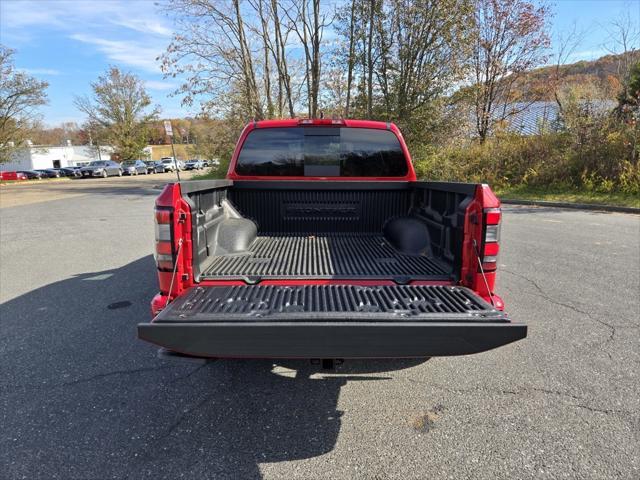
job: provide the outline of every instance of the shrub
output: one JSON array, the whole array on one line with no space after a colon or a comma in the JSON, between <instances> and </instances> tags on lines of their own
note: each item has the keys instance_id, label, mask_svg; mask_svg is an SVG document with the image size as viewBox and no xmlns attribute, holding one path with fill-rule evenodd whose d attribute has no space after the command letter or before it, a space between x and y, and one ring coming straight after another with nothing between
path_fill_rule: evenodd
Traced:
<instances>
[{"instance_id":1,"label":"shrub","mask_svg":"<svg viewBox=\"0 0 640 480\"><path fill-rule=\"evenodd\" d=\"M488 139L482 144L474 140L466 145L444 145L439 147L430 145L413 145L415 170L420 178L439 180L479 182L486 182L498 188L511 188L524 185L547 188L568 187L603 193L622 192L632 194L640 194L640 167L637 160L639 144L636 126L618 122L611 116L603 115L588 121L584 119L571 120L573 128L532 136L520 136L502 133Z\"/></svg>"}]
</instances>

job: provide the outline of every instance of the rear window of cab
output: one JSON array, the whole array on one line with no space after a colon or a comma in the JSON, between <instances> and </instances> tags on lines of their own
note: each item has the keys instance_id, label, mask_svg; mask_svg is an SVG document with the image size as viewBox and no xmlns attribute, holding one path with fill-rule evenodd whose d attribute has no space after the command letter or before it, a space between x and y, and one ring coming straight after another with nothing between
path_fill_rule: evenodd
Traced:
<instances>
[{"instance_id":1,"label":"rear window of cab","mask_svg":"<svg viewBox=\"0 0 640 480\"><path fill-rule=\"evenodd\" d=\"M402 177L408 174L407 162L398 139L392 131L378 129L339 127L277 127L252 130L247 136L240 150L235 168L236 174L250 176L291 176L354 177Z\"/></svg>"}]
</instances>

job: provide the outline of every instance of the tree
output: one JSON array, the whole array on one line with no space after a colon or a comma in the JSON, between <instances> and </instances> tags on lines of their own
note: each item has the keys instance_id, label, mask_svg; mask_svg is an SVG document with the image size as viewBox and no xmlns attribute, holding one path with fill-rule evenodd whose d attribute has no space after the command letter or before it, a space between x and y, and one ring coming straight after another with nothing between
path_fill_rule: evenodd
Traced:
<instances>
[{"instance_id":1,"label":"tree","mask_svg":"<svg viewBox=\"0 0 640 480\"><path fill-rule=\"evenodd\" d=\"M225 2L213 0L170 0L164 8L176 19L177 31L165 53L159 57L165 77L183 76L185 80L174 94L183 96L183 104L190 105L199 99L204 115L239 115L246 120L287 116L294 117L296 110L304 107L300 99L307 100L309 115L317 115L322 81L323 31L330 23L330 15L322 9L320 0L232 0ZM298 46L302 51L302 55L298 54Z\"/></svg>"},{"instance_id":2,"label":"tree","mask_svg":"<svg viewBox=\"0 0 640 480\"><path fill-rule=\"evenodd\" d=\"M636 62L630 69L627 82L618 96L618 102L622 109L628 107L630 111L635 111L635 116L638 117L638 111L640 108L640 62Z\"/></svg>"},{"instance_id":3,"label":"tree","mask_svg":"<svg viewBox=\"0 0 640 480\"><path fill-rule=\"evenodd\" d=\"M292 0L290 8L285 11L291 23L291 27L297 36L302 45L305 61L305 76L308 104L308 116L315 119L318 115L318 102L322 70L321 55L321 46L324 30L331 22L327 15L321 12L320 5L320 0Z\"/></svg>"},{"instance_id":4,"label":"tree","mask_svg":"<svg viewBox=\"0 0 640 480\"><path fill-rule=\"evenodd\" d=\"M396 121L410 138L414 134L424 136L426 131L432 130L434 115L440 107L435 105L463 76L468 53L469 35L472 14L471 1L465 0L353 0L340 10L336 29L342 40L338 47L342 52L343 69L347 74L348 115ZM354 91L350 88L353 80Z\"/></svg>"},{"instance_id":5,"label":"tree","mask_svg":"<svg viewBox=\"0 0 640 480\"><path fill-rule=\"evenodd\" d=\"M62 145L69 141L74 145L82 145L87 144L89 140L88 133L74 122L65 122L56 127L46 128L39 123L41 122L36 122L30 132L30 140L36 145Z\"/></svg>"},{"instance_id":6,"label":"tree","mask_svg":"<svg viewBox=\"0 0 640 480\"><path fill-rule=\"evenodd\" d=\"M556 40L556 49L555 62L550 72L548 80L548 87L551 94L558 107L560 117L563 111L563 104L560 95L560 89L562 85L561 67L568 62L574 52L582 42L584 38L584 32L577 29L577 25L574 23L571 30L566 33L558 33Z\"/></svg>"},{"instance_id":7,"label":"tree","mask_svg":"<svg viewBox=\"0 0 640 480\"><path fill-rule=\"evenodd\" d=\"M228 121L203 117L195 121L192 128L194 137L194 141L190 146L190 154L195 157L208 160L220 159L227 160L230 158L237 139L237 133L235 128L231 128Z\"/></svg>"},{"instance_id":8,"label":"tree","mask_svg":"<svg viewBox=\"0 0 640 480\"><path fill-rule=\"evenodd\" d=\"M544 4L536 6L524 0L475 0L474 40L471 61L474 85L473 96L476 129L481 142L485 140L492 126L525 109L527 105L518 105L511 96L513 86L525 72L538 65L545 63L548 57L547 52L550 42L546 29L550 9Z\"/></svg>"},{"instance_id":9,"label":"tree","mask_svg":"<svg viewBox=\"0 0 640 480\"><path fill-rule=\"evenodd\" d=\"M282 116L283 106L282 108L283 98L286 96L287 105L290 117L293 118L295 114L293 103L293 97L291 83L291 78L288 72L289 69L285 49L287 36L283 36L282 23L280 19L278 5L278 0L271 0L271 12L274 30L275 43L275 49L272 50L276 64L278 75L278 84L279 106L280 116Z\"/></svg>"},{"instance_id":10,"label":"tree","mask_svg":"<svg viewBox=\"0 0 640 480\"><path fill-rule=\"evenodd\" d=\"M631 145L631 158L637 165L640 155L637 146L640 142L640 62L636 62L630 69L627 82L618 96L618 104L616 111L618 118L624 122L628 129L632 132L630 141Z\"/></svg>"},{"instance_id":11,"label":"tree","mask_svg":"<svg viewBox=\"0 0 640 480\"><path fill-rule=\"evenodd\" d=\"M13 152L25 144L37 119L37 107L44 105L48 102L46 91L48 83L37 79L23 72L16 70L13 58L15 51L0 44L0 163L9 161Z\"/></svg>"},{"instance_id":12,"label":"tree","mask_svg":"<svg viewBox=\"0 0 640 480\"><path fill-rule=\"evenodd\" d=\"M262 27L247 26L241 1L221 2L210 0L173 0L165 7L175 16L178 29L165 53L159 57L162 62L162 69L166 76L185 75L186 80L176 93L183 95L183 104L191 105L197 96L203 100L203 110L215 113L228 113L229 109L240 108L246 118L264 119L263 96L259 88L260 83L258 79L264 72L256 70L259 62L251 47L259 40L255 32L261 31ZM237 93L241 103L237 105L230 105L229 98ZM278 71L282 68L282 58L276 64ZM249 4L249 6L258 5L262 10L263 2ZM263 9L262 20L266 21L266 14ZM278 52L285 52L283 47Z\"/></svg>"},{"instance_id":13,"label":"tree","mask_svg":"<svg viewBox=\"0 0 640 480\"><path fill-rule=\"evenodd\" d=\"M355 32L356 10L356 1L352 0L348 15L348 23L349 27L347 31L348 44L347 57L347 73L346 94L345 109L344 107L345 116L348 117L350 113L351 93L353 78L353 73L355 61L355 47L356 41Z\"/></svg>"},{"instance_id":14,"label":"tree","mask_svg":"<svg viewBox=\"0 0 640 480\"><path fill-rule=\"evenodd\" d=\"M616 63L616 72L615 76L623 90L619 94L624 98L628 93L626 90L630 83L630 76L633 68L640 59L640 25L633 20L629 11L622 14L616 19L612 21L607 29L609 36L609 44L605 47L611 54L615 55Z\"/></svg>"},{"instance_id":15,"label":"tree","mask_svg":"<svg viewBox=\"0 0 640 480\"><path fill-rule=\"evenodd\" d=\"M148 123L156 119L159 113L159 106L152 107L152 100L145 90L144 83L139 77L127 72L121 72L118 67L112 66L105 75L99 77L97 81L91 84L93 92L92 97L86 96L75 98L74 102L77 108L88 116L87 129L91 132L93 139L102 143L107 143L114 147L116 153L124 160L140 158L143 150L147 143L147 135Z\"/></svg>"}]
</instances>

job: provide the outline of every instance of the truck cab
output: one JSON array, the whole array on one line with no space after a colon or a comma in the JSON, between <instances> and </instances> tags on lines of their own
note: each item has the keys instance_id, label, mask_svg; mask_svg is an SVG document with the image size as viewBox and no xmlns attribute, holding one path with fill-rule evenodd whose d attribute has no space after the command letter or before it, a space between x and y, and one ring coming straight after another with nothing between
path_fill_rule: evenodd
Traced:
<instances>
[{"instance_id":1,"label":"truck cab","mask_svg":"<svg viewBox=\"0 0 640 480\"><path fill-rule=\"evenodd\" d=\"M172 352L195 357L306 358L386 358L460 355L485 351L526 337L527 326L511 320L495 290L501 216L500 203L487 185L418 181L403 137L394 123L354 120L296 119L253 122L247 125L240 136L225 180L205 180L168 184L156 200L156 258L160 291L151 302L152 320L138 325L138 337Z\"/></svg>"}]
</instances>

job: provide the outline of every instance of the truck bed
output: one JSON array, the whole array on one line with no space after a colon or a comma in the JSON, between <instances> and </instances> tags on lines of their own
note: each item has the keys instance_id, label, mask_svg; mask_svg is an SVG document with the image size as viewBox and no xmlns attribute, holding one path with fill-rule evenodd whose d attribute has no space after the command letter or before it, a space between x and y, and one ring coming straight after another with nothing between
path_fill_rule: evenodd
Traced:
<instances>
[{"instance_id":1,"label":"truck bed","mask_svg":"<svg viewBox=\"0 0 640 480\"><path fill-rule=\"evenodd\" d=\"M182 192L192 212L194 280L244 280L254 284L262 279L383 279L405 284L413 280L426 280L455 282L459 271L465 209L475 193L475 186L463 184L446 185L422 182L322 182L316 183L289 181L250 182L205 181L184 183Z\"/></svg>"},{"instance_id":2,"label":"truck bed","mask_svg":"<svg viewBox=\"0 0 640 480\"><path fill-rule=\"evenodd\" d=\"M303 278L316 279L339 278L393 278L401 281L404 277L416 280L449 280L451 275L450 266L434 258L429 258L423 255L415 255L399 252L381 235L308 235L304 236L258 236L251 245L246 253L217 256L201 275L202 279L218 278L223 279L237 279L249 277L272 278Z\"/></svg>"}]
</instances>

